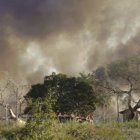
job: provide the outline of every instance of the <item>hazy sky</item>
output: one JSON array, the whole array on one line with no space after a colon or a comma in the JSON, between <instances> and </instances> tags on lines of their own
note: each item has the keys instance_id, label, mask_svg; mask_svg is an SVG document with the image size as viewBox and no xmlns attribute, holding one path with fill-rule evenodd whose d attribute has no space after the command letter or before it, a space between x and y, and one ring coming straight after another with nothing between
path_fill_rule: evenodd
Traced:
<instances>
[{"instance_id":1,"label":"hazy sky","mask_svg":"<svg viewBox=\"0 0 140 140\"><path fill-rule=\"evenodd\" d=\"M76 75L80 72L90 72L99 66L107 64L111 61L116 59L135 54L140 53L140 0L0 0L0 71L7 71L12 75L22 77L27 80L35 83L41 80L43 76L49 74L53 71L64 73L71 75Z\"/></svg>"}]
</instances>

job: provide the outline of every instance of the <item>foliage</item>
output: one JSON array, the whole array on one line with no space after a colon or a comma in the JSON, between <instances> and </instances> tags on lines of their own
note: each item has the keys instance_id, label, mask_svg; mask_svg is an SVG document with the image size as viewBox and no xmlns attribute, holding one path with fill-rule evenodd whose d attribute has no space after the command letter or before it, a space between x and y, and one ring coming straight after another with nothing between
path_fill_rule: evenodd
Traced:
<instances>
[{"instance_id":1,"label":"foliage","mask_svg":"<svg viewBox=\"0 0 140 140\"><path fill-rule=\"evenodd\" d=\"M121 123L118 125L119 124L115 122L113 123L99 123L95 124L87 123L77 123L74 121L69 122L65 123L58 123L57 121L53 120L53 122L50 122L54 125L49 125L49 126L43 123L42 126L42 127L37 126L33 129L32 130L32 134L30 130L26 131L25 132L25 128L21 128L13 126L4 127L0 127L0 138L2 139L9 140L13 139L14 140L33 140L31 139L38 140L85 140L94 140L92 139L101 140L138 140L140 136L139 132L140 128L140 122L131 122ZM30 128L32 128L31 125Z\"/></svg>"},{"instance_id":2,"label":"foliage","mask_svg":"<svg viewBox=\"0 0 140 140\"><path fill-rule=\"evenodd\" d=\"M52 120L49 124L43 121L42 125L41 122L40 122L36 124L40 124L38 126L34 123L36 122L35 120L31 122L33 123L28 123L28 127L23 128L18 126L1 126L0 129L0 139L5 140L41 140L90 140L94 140L92 139L101 140L139 140L140 135L139 130L140 132L140 122L134 122L136 121L121 123L119 124L115 122L107 123L93 123L95 124L87 123L77 123L74 121L69 122L65 123L59 123L55 120Z\"/></svg>"},{"instance_id":3,"label":"foliage","mask_svg":"<svg viewBox=\"0 0 140 140\"><path fill-rule=\"evenodd\" d=\"M3 140L13 140L15 136L16 137L20 132L21 134L21 131L22 127L14 125L6 126L8 125L1 125L0 128L0 139Z\"/></svg>"},{"instance_id":4,"label":"foliage","mask_svg":"<svg viewBox=\"0 0 140 140\"><path fill-rule=\"evenodd\" d=\"M125 59L115 61L108 65L107 70L108 68L108 74L111 80L115 82L115 83L114 87L118 90L113 90L117 93L120 94L124 94L128 96L128 102L127 100L128 108L132 111L131 103L132 99L132 95L130 94L135 93L140 91L139 85L140 83L140 55L136 55L136 56L124 58ZM128 86L128 89L122 89L122 83L126 83L124 84ZM116 82L117 84L117 89L116 86Z\"/></svg>"},{"instance_id":5,"label":"foliage","mask_svg":"<svg viewBox=\"0 0 140 140\"><path fill-rule=\"evenodd\" d=\"M51 107L55 104L55 100L53 99L52 99L51 95L52 97L51 93L48 93L48 94L45 99L39 98L35 99L37 100L33 100L30 98L26 98L27 104L28 106L25 110L25 115L26 113L30 114L35 115L41 112L51 114L53 113L53 108Z\"/></svg>"},{"instance_id":6,"label":"foliage","mask_svg":"<svg viewBox=\"0 0 140 140\"><path fill-rule=\"evenodd\" d=\"M44 100L46 99L48 94L51 94L52 99L56 101L54 105L53 103L53 108L54 112L58 112L70 114L73 113L82 114L83 116L87 115L91 113L95 110L96 106L101 100L103 101L101 97L100 99L98 98L102 96L98 96L95 92L95 90L93 82L89 76L83 73L81 73L79 77L67 77L67 75L63 74L58 74L52 73L52 75L44 77L44 84L40 85L39 84L35 85L33 85L31 90L28 92L26 96L25 95L26 100L30 98L34 103L38 98L42 98L40 99Z\"/></svg>"},{"instance_id":7,"label":"foliage","mask_svg":"<svg viewBox=\"0 0 140 140\"><path fill-rule=\"evenodd\" d=\"M124 123L119 123L119 124L115 122L112 122L111 125L115 127L126 128L139 128L140 130L140 122L135 121L133 120L134 121L129 121L131 122L127 121Z\"/></svg>"},{"instance_id":8,"label":"foliage","mask_svg":"<svg viewBox=\"0 0 140 140\"><path fill-rule=\"evenodd\" d=\"M128 81L129 79L133 82L139 81L140 79L139 75L140 73L140 56L138 55L131 57L127 57L121 60L119 60L115 61L108 65L108 73L110 77L111 78L117 80L121 79L122 80L127 80L125 81L130 82Z\"/></svg>"},{"instance_id":9,"label":"foliage","mask_svg":"<svg viewBox=\"0 0 140 140\"><path fill-rule=\"evenodd\" d=\"M36 102L31 102L33 101L29 100L28 103L32 109L30 110L32 115L32 117L28 119L27 123L26 124L25 128L22 129L22 133L16 136L21 140L53 140L53 130L52 130L54 126L56 118L55 114L53 112L52 107L53 101L51 100L51 96L52 95L48 94L46 99L42 102L41 99L37 99ZM45 129L46 128L48 129Z\"/></svg>"},{"instance_id":10,"label":"foliage","mask_svg":"<svg viewBox=\"0 0 140 140\"><path fill-rule=\"evenodd\" d=\"M21 140L53 140L53 129L52 129L54 125L54 123L53 119L47 118L49 117L45 114L42 115L41 113L41 119L40 116L35 116L37 117L33 118L35 120L31 120L26 124L25 128L22 129L22 133L21 131L20 134L16 136Z\"/></svg>"}]
</instances>

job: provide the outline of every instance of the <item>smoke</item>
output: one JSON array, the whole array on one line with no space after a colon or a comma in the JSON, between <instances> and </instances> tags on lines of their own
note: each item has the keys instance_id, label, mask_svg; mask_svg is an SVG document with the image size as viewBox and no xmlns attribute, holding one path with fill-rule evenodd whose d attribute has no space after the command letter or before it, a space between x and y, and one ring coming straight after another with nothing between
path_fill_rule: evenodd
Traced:
<instances>
[{"instance_id":1,"label":"smoke","mask_svg":"<svg viewBox=\"0 0 140 140\"><path fill-rule=\"evenodd\" d=\"M140 0L101 0L103 1L95 0L41 0L12 0L1 0L0 3L0 65L0 71L8 71L11 75L22 78L29 82L34 83L38 82L46 75L51 73L52 71L65 73L71 75L76 75L80 72L90 72L99 66L110 63L110 61L130 55L136 54L140 52L140 40L139 42L140 34Z\"/></svg>"}]
</instances>

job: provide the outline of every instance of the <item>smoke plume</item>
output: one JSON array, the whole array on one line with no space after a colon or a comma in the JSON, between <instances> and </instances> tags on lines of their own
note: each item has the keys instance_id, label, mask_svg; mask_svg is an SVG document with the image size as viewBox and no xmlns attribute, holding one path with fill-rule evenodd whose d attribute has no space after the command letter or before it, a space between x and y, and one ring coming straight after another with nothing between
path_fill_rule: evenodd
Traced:
<instances>
[{"instance_id":1,"label":"smoke plume","mask_svg":"<svg viewBox=\"0 0 140 140\"><path fill-rule=\"evenodd\" d=\"M34 83L38 82L46 75L54 71L64 73L71 75L76 75L80 72L90 72L102 65L110 63L110 61L130 55L136 54L140 52L140 15L139 17L140 9L140 0L66 0L5 0L1 0L0 3L0 71L8 71L11 75L24 78L27 81Z\"/></svg>"}]
</instances>

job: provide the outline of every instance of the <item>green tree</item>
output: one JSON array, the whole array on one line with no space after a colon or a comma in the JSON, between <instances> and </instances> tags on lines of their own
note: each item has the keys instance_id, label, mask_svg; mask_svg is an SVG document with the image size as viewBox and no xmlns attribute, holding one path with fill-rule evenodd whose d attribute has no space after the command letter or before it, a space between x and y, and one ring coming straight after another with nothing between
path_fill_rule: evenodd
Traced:
<instances>
[{"instance_id":1,"label":"green tree","mask_svg":"<svg viewBox=\"0 0 140 140\"><path fill-rule=\"evenodd\" d=\"M44 77L44 84L40 85L39 84L37 85L32 86L32 88L27 94L25 97L27 99L29 98L33 100L31 101L35 101L39 98L43 99L41 100L45 100L45 99L50 92L51 94L52 99L56 101L54 105L53 103L53 109L56 114L59 110L59 112L69 114L74 113L84 115L84 116L92 113L96 108L97 103L98 104L99 98L94 89L94 85L89 76L83 73L81 73L79 77L67 77L67 75L63 74L58 74L52 73L52 75Z\"/></svg>"},{"instance_id":2,"label":"green tree","mask_svg":"<svg viewBox=\"0 0 140 140\"><path fill-rule=\"evenodd\" d=\"M27 100L28 104L28 107L32 108L27 112L32 114L32 118L28 120L25 126L21 131L23 131L19 134L15 136L17 137L14 139L27 140L52 140L54 139L53 130L54 127L56 122L56 117L54 111L53 113L52 105L54 104L54 100L52 100L51 94L48 94L44 101L40 98L36 99L37 100L33 102L33 101L29 99Z\"/></svg>"}]
</instances>

